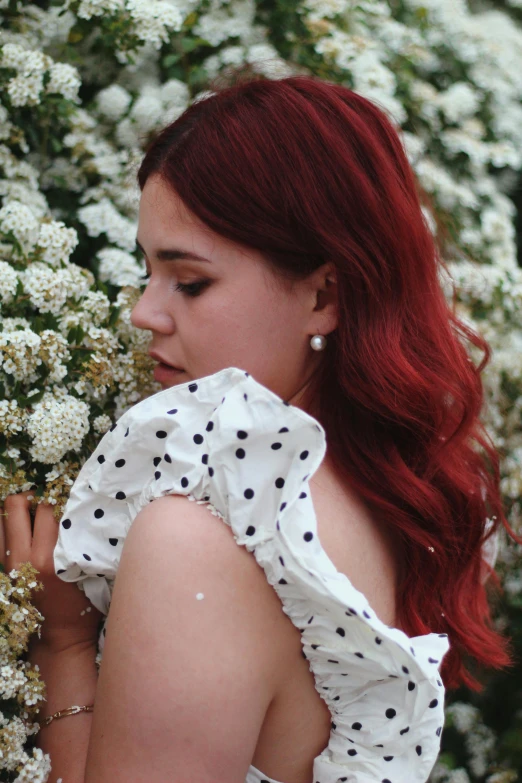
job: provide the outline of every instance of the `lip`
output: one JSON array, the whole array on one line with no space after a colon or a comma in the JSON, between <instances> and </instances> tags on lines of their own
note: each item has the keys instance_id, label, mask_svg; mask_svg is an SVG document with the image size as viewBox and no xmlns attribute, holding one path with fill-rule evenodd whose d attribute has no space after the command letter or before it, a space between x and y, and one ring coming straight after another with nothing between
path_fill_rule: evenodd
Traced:
<instances>
[{"instance_id":1,"label":"lip","mask_svg":"<svg viewBox=\"0 0 522 783\"><path fill-rule=\"evenodd\" d=\"M158 362L165 367L174 371L180 372L184 372L184 370L173 365L161 356L161 355L154 351L148 351L149 355Z\"/></svg>"}]
</instances>

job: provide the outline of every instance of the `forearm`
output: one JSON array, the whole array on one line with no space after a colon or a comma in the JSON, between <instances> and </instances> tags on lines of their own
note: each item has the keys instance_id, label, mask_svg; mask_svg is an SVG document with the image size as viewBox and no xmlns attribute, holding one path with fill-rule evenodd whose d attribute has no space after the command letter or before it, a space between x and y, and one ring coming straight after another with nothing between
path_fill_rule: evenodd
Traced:
<instances>
[{"instance_id":1,"label":"forearm","mask_svg":"<svg viewBox=\"0 0 522 783\"><path fill-rule=\"evenodd\" d=\"M31 664L39 666L41 677L47 688L46 701L41 704L38 720L41 727L36 739L37 745L51 757L52 771L48 783L56 783L61 777L65 783L84 783L86 761L92 718L92 713L81 713L56 719L46 726L43 719L57 711L75 705L81 706L94 704L97 681L97 672L95 663L96 649L94 645L78 645L57 652L41 642L35 641L30 647L27 657Z\"/></svg>"}]
</instances>

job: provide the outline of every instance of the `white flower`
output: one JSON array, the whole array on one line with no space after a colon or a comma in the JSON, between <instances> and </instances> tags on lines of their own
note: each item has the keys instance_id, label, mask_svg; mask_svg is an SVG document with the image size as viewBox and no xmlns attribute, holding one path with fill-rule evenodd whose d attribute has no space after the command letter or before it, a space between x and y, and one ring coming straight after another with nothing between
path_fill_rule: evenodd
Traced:
<instances>
[{"instance_id":1,"label":"white flower","mask_svg":"<svg viewBox=\"0 0 522 783\"><path fill-rule=\"evenodd\" d=\"M0 261L0 301L5 304L9 303L15 295L18 282L18 275L11 265L4 261Z\"/></svg>"},{"instance_id":2,"label":"white flower","mask_svg":"<svg viewBox=\"0 0 522 783\"><path fill-rule=\"evenodd\" d=\"M93 204L83 207L78 210L78 217L86 227L87 231L90 236L98 236L103 233L107 234L109 240L125 250L132 250L135 246L136 224L128 219L122 216L108 199L102 199L99 203Z\"/></svg>"},{"instance_id":3,"label":"white flower","mask_svg":"<svg viewBox=\"0 0 522 783\"><path fill-rule=\"evenodd\" d=\"M169 39L169 32L180 30L183 22L183 16L178 6L165 0L126 0L126 7L135 23L136 32L140 39L153 45L156 49L160 48L162 43L167 43Z\"/></svg>"},{"instance_id":4,"label":"white flower","mask_svg":"<svg viewBox=\"0 0 522 783\"><path fill-rule=\"evenodd\" d=\"M96 99L98 110L102 115L113 121L118 119L126 113L133 98L128 91L119 85L114 84L102 90L97 94Z\"/></svg>"},{"instance_id":5,"label":"white flower","mask_svg":"<svg viewBox=\"0 0 522 783\"><path fill-rule=\"evenodd\" d=\"M114 285L121 286L129 285L138 286L145 270L143 265L138 262L135 257L128 253L116 248L105 248L98 253L99 265L98 275L101 280L110 282Z\"/></svg>"},{"instance_id":6,"label":"white flower","mask_svg":"<svg viewBox=\"0 0 522 783\"><path fill-rule=\"evenodd\" d=\"M59 93L65 98L74 102L78 102L78 91L81 85L81 80L76 68L66 63L55 63L49 68L50 75L50 79L46 86L47 93Z\"/></svg>"},{"instance_id":7,"label":"white flower","mask_svg":"<svg viewBox=\"0 0 522 783\"><path fill-rule=\"evenodd\" d=\"M113 423L111 419L108 415L104 414L95 418L93 421L93 429L97 432L101 434L107 432Z\"/></svg>"},{"instance_id":8,"label":"white flower","mask_svg":"<svg viewBox=\"0 0 522 783\"><path fill-rule=\"evenodd\" d=\"M38 221L29 208L23 204L17 201L10 201L0 209L0 232L7 233L12 232L24 251L27 252L31 251L36 243L39 231L39 225Z\"/></svg>"},{"instance_id":9,"label":"white flower","mask_svg":"<svg viewBox=\"0 0 522 783\"><path fill-rule=\"evenodd\" d=\"M37 245L44 250L42 257L48 263L54 266L58 265L62 261L68 261L71 253L76 247L78 243L78 239L77 232L72 228L67 228L63 222L59 221L53 221L41 224L38 238Z\"/></svg>"},{"instance_id":10,"label":"white flower","mask_svg":"<svg viewBox=\"0 0 522 783\"><path fill-rule=\"evenodd\" d=\"M81 0L77 13L78 17L87 20L95 16L99 16L117 13L125 8L125 0Z\"/></svg>"},{"instance_id":11,"label":"white flower","mask_svg":"<svg viewBox=\"0 0 522 783\"><path fill-rule=\"evenodd\" d=\"M5 329L0 334L0 367L4 373L12 375L16 380L27 381L33 379L35 368L41 364L40 354L41 337L30 329L25 329L9 331Z\"/></svg>"},{"instance_id":12,"label":"white flower","mask_svg":"<svg viewBox=\"0 0 522 783\"><path fill-rule=\"evenodd\" d=\"M89 430L89 407L86 403L68 395L58 399L46 391L42 400L34 406L33 412L28 416L27 431L32 440L32 446L30 450L33 459L46 464L52 464L61 460L68 451L81 449L84 437Z\"/></svg>"},{"instance_id":13,"label":"white flower","mask_svg":"<svg viewBox=\"0 0 522 783\"><path fill-rule=\"evenodd\" d=\"M475 114L480 104L480 100L481 96L467 82L456 82L444 92L439 93L437 97L437 104L444 114L449 122L455 123L470 116Z\"/></svg>"}]
</instances>

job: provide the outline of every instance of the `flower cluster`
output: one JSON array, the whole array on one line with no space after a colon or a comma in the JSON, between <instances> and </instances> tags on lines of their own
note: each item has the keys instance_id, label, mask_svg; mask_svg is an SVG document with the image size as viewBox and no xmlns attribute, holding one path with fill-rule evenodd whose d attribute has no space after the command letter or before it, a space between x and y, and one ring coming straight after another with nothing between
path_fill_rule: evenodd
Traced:
<instances>
[{"instance_id":1,"label":"flower cluster","mask_svg":"<svg viewBox=\"0 0 522 783\"><path fill-rule=\"evenodd\" d=\"M0 573L0 769L13 774L9 779L21 783L46 783L51 769L51 761L49 755L34 747L27 748L31 738L39 731L38 714L46 695L46 687L39 674L38 667L32 667L29 662L20 660L20 656L27 651L30 638L35 633L39 634L44 618L31 603L32 592L43 589L43 584L37 581L38 571L29 563L23 563L8 574Z\"/></svg>"},{"instance_id":2,"label":"flower cluster","mask_svg":"<svg viewBox=\"0 0 522 783\"><path fill-rule=\"evenodd\" d=\"M77 471L92 449L100 432L142 395L152 388L146 346L146 333L138 333L130 323L130 310L136 299L123 288L114 302L98 286L92 272L70 262L70 255L78 243L76 231L50 218L39 218L18 201L11 200L0 209L0 236L6 260L0 262L4 273L0 287L0 387L0 499L36 485L36 494L56 507L57 515L61 511ZM115 287L136 284L139 268L137 262L118 269L118 256L111 266L110 253L127 255L122 250L108 248L99 252L106 264L107 278ZM130 291L139 292L135 285Z\"/></svg>"}]
</instances>

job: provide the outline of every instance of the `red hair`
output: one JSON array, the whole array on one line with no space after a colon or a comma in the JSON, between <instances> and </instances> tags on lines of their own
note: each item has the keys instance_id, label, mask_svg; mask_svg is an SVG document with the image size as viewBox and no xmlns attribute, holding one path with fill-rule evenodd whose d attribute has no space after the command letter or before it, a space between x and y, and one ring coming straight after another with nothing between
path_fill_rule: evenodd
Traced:
<instances>
[{"instance_id":1,"label":"red hair","mask_svg":"<svg viewBox=\"0 0 522 783\"><path fill-rule=\"evenodd\" d=\"M314 399L337 472L400 537L406 554L399 587L398 615L401 626L410 637L431 632L448 633L451 645L440 670L447 688L466 685L478 691L483 687L470 671L469 663L499 669L513 664L509 640L494 630L485 582L488 575L500 590L498 577L482 558L482 544L502 525L515 537L505 517L499 495L499 458L479 419L483 403L481 372L491 356L488 344L457 317L443 295L438 275L442 261L421 209L420 192L396 130L383 112L370 101L343 86L305 75L279 79L247 78L220 88L192 105L152 141L137 175L142 189L151 174L160 174L196 216L221 236L263 252L268 264L285 280L303 278L328 261L334 262L338 277L339 327L329 335L321 369L314 379ZM479 368L473 365L465 346L466 340L485 353ZM485 527L487 517L493 521L488 536Z\"/></svg>"}]
</instances>

